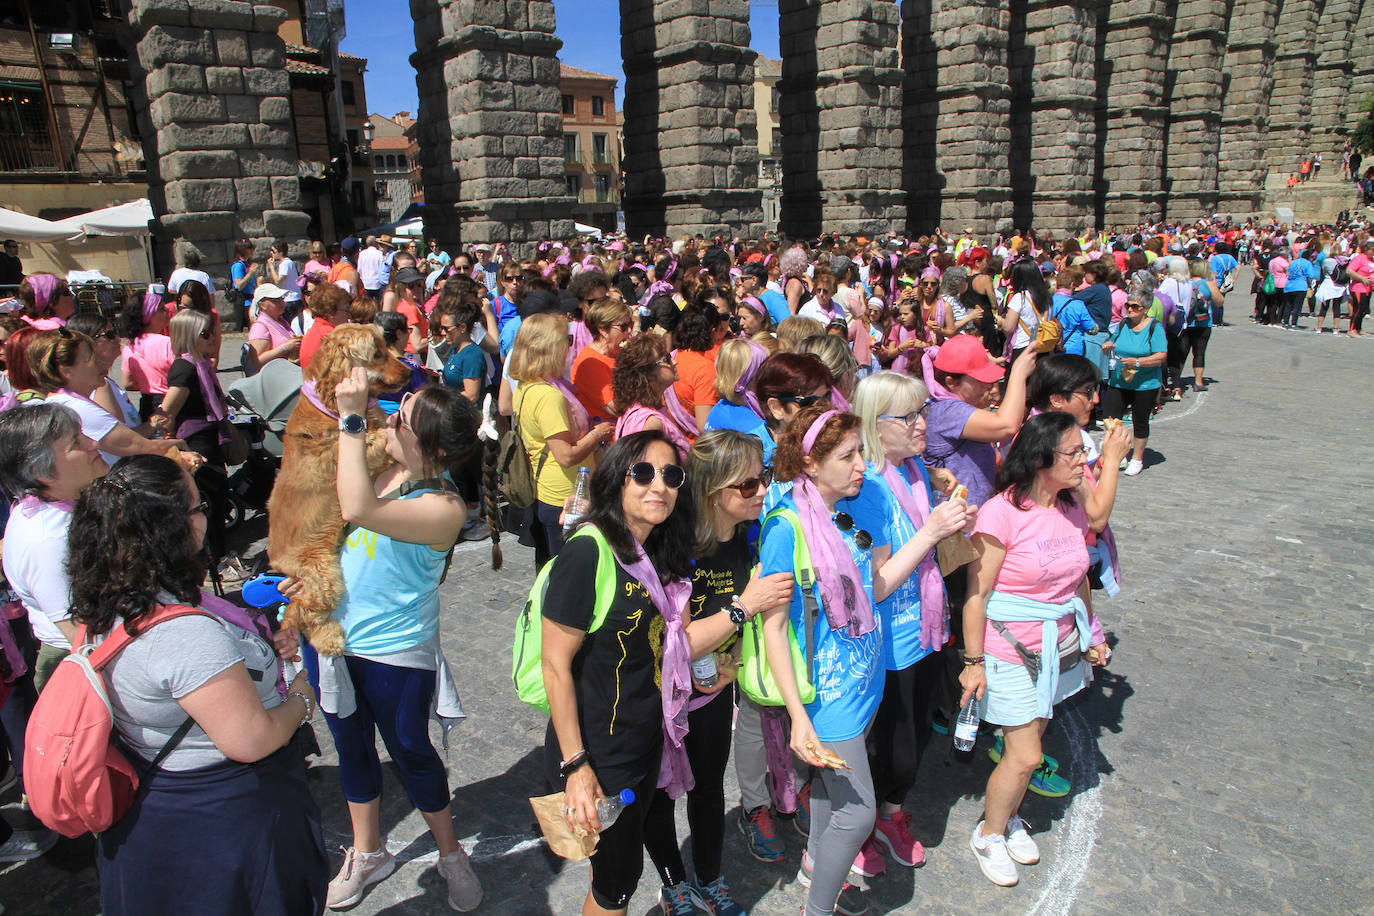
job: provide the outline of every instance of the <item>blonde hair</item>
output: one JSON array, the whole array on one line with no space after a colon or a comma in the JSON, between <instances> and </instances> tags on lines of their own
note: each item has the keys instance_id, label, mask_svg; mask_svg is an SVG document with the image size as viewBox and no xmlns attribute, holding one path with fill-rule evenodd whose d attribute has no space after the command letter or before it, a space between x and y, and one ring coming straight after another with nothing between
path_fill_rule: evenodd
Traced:
<instances>
[{"instance_id":1,"label":"blonde hair","mask_svg":"<svg viewBox=\"0 0 1374 916\"><path fill-rule=\"evenodd\" d=\"M880 467L885 459L885 453L878 429L880 414L892 412L892 405L904 399L910 399L913 409L920 409L929 398L929 393L924 383L910 375L890 370L881 370L860 381L854 393L851 411L860 418L860 434L862 450L867 461Z\"/></svg>"},{"instance_id":2,"label":"blonde hair","mask_svg":"<svg viewBox=\"0 0 1374 916\"><path fill-rule=\"evenodd\" d=\"M741 377L747 368L752 358L752 347L749 341L738 339L724 341L719 349L715 364L716 375L714 383L714 388L718 396L733 403L739 403L735 389Z\"/></svg>"},{"instance_id":3,"label":"blonde hair","mask_svg":"<svg viewBox=\"0 0 1374 916\"><path fill-rule=\"evenodd\" d=\"M568 321L562 314L545 312L524 319L516 335L510 356L507 373L513 379L520 382L530 382L562 375L565 369L568 349Z\"/></svg>"},{"instance_id":4,"label":"blonde hair","mask_svg":"<svg viewBox=\"0 0 1374 916\"><path fill-rule=\"evenodd\" d=\"M25 354L31 371L41 390L53 392L66 386L66 382L59 369L76 365L83 345L87 346L92 356L94 352L94 343L87 335L61 328L39 332L25 345Z\"/></svg>"},{"instance_id":5,"label":"blonde hair","mask_svg":"<svg viewBox=\"0 0 1374 916\"><path fill-rule=\"evenodd\" d=\"M1197 279L1212 280L1215 276L1208 260L1198 259L1189 262L1189 271L1192 278Z\"/></svg>"},{"instance_id":6,"label":"blonde hair","mask_svg":"<svg viewBox=\"0 0 1374 916\"><path fill-rule=\"evenodd\" d=\"M799 352L799 344L808 337L825 334L825 327L818 320L798 315L793 315L783 320L777 327L778 349L783 352Z\"/></svg>"},{"instance_id":7,"label":"blonde hair","mask_svg":"<svg viewBox=\"0 0 1374 916\"><path fill-rule=\"evenodd\" d=\"M757 461L762 469L763 457L762 445L758 437L734 430L722 429L706 431L697 439L691 449L687 477L696 511L693 521L693 556L698 559L711 556L718 547L715 531L716 505L712 497L721 490L736 482L749 466L751 459ZM749 525L747 521L740 523L740 528Z\"/></svg>"},{"instance_id":8,"label":"blonde hair","mask_svg":"<svg viewBox=\"0 0 1374 916\"><path fill-rule=\"evenodd\" d=\"M588 330L594 338L599 337L608 332L613 325L624 319L632 319L631 308L622 301L606 296L597 300L584 310L584 322Z\"/></svg>"},{"instance_id":9,"label":"blonde hair","mask_svg":"<svg viewBox=\"0 0 1374 916\"><path fill-rule=\"evenodd\" d=\"M199 353L196 347L196 343L201 334L211 327L211 318L192 309L183 309L174 315L169 324L169 335L174 355L189 354L194 358L199 359Z\"/></svg>"},{"instance_id":10,"label":"blonde hair","mask_svg":"<svg viewBox=\"0 0 1374 916\"><path fill-rule=\"evenodd\" d=\"M800 342L796 352L809 353L816 356L824 363L831 374L833 383L838 383L846 373L855 372L859 367L857 360L853 355L846 339L827 333L807 337Z\"/></svg>"}]
</instances>

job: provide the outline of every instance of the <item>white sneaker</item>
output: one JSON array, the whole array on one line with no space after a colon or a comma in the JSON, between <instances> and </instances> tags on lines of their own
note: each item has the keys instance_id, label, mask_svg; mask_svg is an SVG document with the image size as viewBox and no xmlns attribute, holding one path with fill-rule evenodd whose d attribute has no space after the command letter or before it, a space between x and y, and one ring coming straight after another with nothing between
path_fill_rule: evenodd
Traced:
<instances>
[{"instance_id":1,"label":"white sneaker","mask_svg":"<svg viewBox=\"0 0 1374 916\"><path fill-rule=\"evenodd\" d=\"M1008 821L1006 833L1006 848L1009 856L1016 864L1025 865L1033 865L1039 862L1040 854L1037 845L1029 834L1029 825L1018 815L1013 815Z\"/></svg>"},{"instance_id":2,"label":"white sneaker","mask_svg":"<svg viewBox=\"0 0 1374 916\"><path fill-rule=\"evenodd\" d=\"M1125 467L1124 472L1125 476L1135 476L1141 473L1143 469L1143 461L1138 459L1131 459Z\"/></svg>"},{"instance_id":3,"label":"white sneaker","mask_svg":"<svg viewBox=\"0 0 1374 916\"><path fill-rule=\"evenodd\" d=\"M1123 456L1119 464L1119 470L1125 471L1128 466L1130 459Z\"/></svg>"},{"instance_id":4,"label":"white sneaker","mask_svg":"<svg viewBox=\"0 0 1374 916\"><path fill-rule=\"evenodd\" d=\"M395 869L395 860L384 846L375 853L362 853L349 846L345 851L345 857L342 867L328 886L327 905L328 909L344 909L355 905L360 902L369 886L383 880Z\"/></svg>"},{"instance_id":5,"label":"white sneaker","mask_svg":"<svg viewBox=\"0 0 1374 916\"><path fill-rule=\"evenodd\" d=\"M982 834L983 821L981 819L975 827L970 839L970 847L974 851L983 874L993 883L1000 886L1013 886L1018 882L1018 876L1015 864L1008 853L1006 838L1000 835L986 836Z\"/></svg>"}]
</instances>

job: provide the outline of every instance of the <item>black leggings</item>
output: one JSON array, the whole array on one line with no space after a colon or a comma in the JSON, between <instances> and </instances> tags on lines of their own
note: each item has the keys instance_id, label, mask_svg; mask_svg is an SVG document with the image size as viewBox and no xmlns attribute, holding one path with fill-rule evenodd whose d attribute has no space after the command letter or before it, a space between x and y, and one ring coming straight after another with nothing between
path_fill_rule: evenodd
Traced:
<instances>
[{"instance_id":1,"label":"black leggings","mask_svg":"<svg viewBox=\"0 0 1374 916\"><path fill-rule=\"evenodd\" d=\"M1367 291L1364 293L1354 295L1352 308L1350 329L1358 332L1362 332L1362 323L1365 316L1369 312L1369 308L1371 293Z\"/></svg>"},{"instance_id":2,"label":"black leggings","mask_svg":"<svg viewBox=\"0 0 1374 916\"><path fill-rule=\"evenodd\" d=\"M1137 440L1147 439L1149 435L1149 423L1151 412L1159 392L1154 388L1135 390L1107 387L1102 390L1101 398L1105 416L1121 419L1128 403L1131 409L1134 435Z\"/></svg>"},{"instance_id":3,"label":"black leggings","mask_svg":"<svg viewBox=\"0 0 1374 916\"><path fill-rule=\"evenodd\" d=\"M724 777L730 753L734 706L732 686L715 699L688 714L689 729L685 743L695 785L687 794L687 815L691 833L692 855L698 884L709 884L720 875L725 823ZM674 826L674 801L661 789L656 792L645 824L644 844L664 884L673 885L685 879L685 869Z\"/></svg>"},{"instance_id":4,"label":"black leggings","mask_svg":"<svg viewBox=\"0 0 1374 916\"><path fill-rule=\"evenodd\" d=\"M1306 295L1306 290L1297 290L1283 293L1283 302L1282 323L1286 325L1296 325L1301 315L1303 305Z\"/></svg>"},{"instance_id":5,"label":"black leggings","mask_svg":"<svg viewBox=\"0 0 1374 916\"><path fill-rule=\"evenodd\" d=\"M1172 389L1180 388L1182 367L1187 355L1187 343L1184 333L1170 334L1166 332L1166 346L1165 387Z\"/></svg>"},{"instance_id":6,"label":"black leggings","mask_svg":"<svg viewBox=\"0 0 1374 916\"><path fill-rule=\"evenodd\" d=\"M876 797L879 801L901 806L915 781L919 765L931 736L931 727L937 689L945 675L944 658L937 650L903 670L887 672L882 700L867 739L867 747Z\"/></svg>"},{"instance_id":7,"label":"black leggings","mask_svg":"<svg viewBox=\"0 0 1374 916\"><path fill-rule=\"evenodd\" d=\"M1211 332L1211 327L1194 327L1184 330L1179 343L1180 353L1178 365L1180 369L1190 350L1192 355L1192 360L1191 364L1193 369L1201 369L1205 367L1205 355Z\"/></svg>"}]
</instances>

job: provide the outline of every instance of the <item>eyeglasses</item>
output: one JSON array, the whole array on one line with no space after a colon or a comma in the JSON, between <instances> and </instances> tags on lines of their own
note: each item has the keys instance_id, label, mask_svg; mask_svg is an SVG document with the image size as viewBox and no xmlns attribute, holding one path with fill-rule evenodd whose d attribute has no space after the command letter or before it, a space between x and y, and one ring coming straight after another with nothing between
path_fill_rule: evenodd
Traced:
<instances>
[{"instance_id":1,"label":"eyeglasses","mask_svg":"<svg viewBox=\"0 0 1374 916\"><path fill-rule=\"evenodd\" d=\"M764 469L758 476L749 478L737 484L726 485L723 489L732 489L737 490L742 498L748 499L756 495L760 488L766 488L772 483L773 475L771 469Z\"/></svg>"},{"instance_id":2,"label":"eyeglasses","mask_svg":"<svg viewBox=\"0 0 1374 916\"><path fill-rule=\"evenodd\" d=\"M117 339L117 333L112 329L106 329L92 335L93 339L113 340Z\"/></svg>"},{"instance_id":3,"label":"eyeglasses","mask_svg":"<svg viewBox=\"0 0 1374 916\"><path fill-rule=\"evenodd\" d=\"M633 325L632 319L616 323L611 326L611 327L624 333L628 333L631 329Z\"/></svg>"},{"instance_id":4,"label":"eyeglasses","mask_svg":"<svg viewBox=\"0 0 1374 916\"><path fill-rule=\"evenodd\" d=\"M854 540L857 547L861 550L871 549L873 542L871 534L863 528L856 529L854 519L847 512L839 512L832 516L832 521L840 532L847 532L854 530Z\"/></svg>"},{"instance_id":5,"label":"eyeglasses","mask_svg":"<svg viewBox=\"0 0 1374 916\"><path fill-rule=\"evenodd\" d=\"M188 510L187 515L190 516L200 513L206 515L208 517L210 507L208 501L202 498L197 504Z\"/></svg>"},{"instance_id":6,"label":"eyeglasses","mask_svg":"<svg viewBox=\"0 0 1374 916\"><path fill-rule=\"evenodd\" d=\"M660 468L655 468L650 462L642 461L632 465L627 472L626 476L641 486L648 486L652 484L656 476L661 478L666 486L675 490L681 487L685 481L685 472L683 468L674 464L667 464Z\"/></svg>"},{"instance_id":7,"label":"eyeglasses","mask_svg":"<svg viewBox=\"0 0 1374 916\"><path fill-rule=\"evenodd\" d=\"M666 355L655 362L655 365L671 368L675 368L671 355Z\"/></svg>"},{"instance_id":8,"label":"eyeglasses","mask_svg":"<svg viewBox=\"0 0 1374 916\"><path fill-rule=\"evenodd\" d=\"M824 395L780 396L778 400L784 403L791 403L796 405L803 410L812 406L818 402L829 397L828 393Z\"/></svg>"},{"instance_id":9,"label":"eyeglasses","mask_svg":"<svg viewBox=\"0 0 1374 916\"><path fill-rule=\"evenodd\" d=\"M1082 388L1073 390L1069 396L1076 394L1081 395L1089 399L1099 392L1100 386L1098 383L1092 383Z\"/></svg>"},{"instance_id":10,"label":"eyeglasses","mask_svg":"<svg viewBox=\"0 0 1374 916\"><path fill-rule=\"evenodd\" d=\"M1071 460L1079 456L1087 454L1087 449L1085 445L1080 445L1075 448L1066 451L1055 449L1056 454Z\"/></svg>"},{"instance_id":11,"label":"eyeglasses","mask_svg":"<svg viewBox=\"0 0 1374 916\"><path fill-rule=\"evenodd\" d=\"M928 419L929 414L931 407L931 401L927 400L921 407L916 410L903 415L894 415L880 414L878 418L898 420L909 426L914 426L918 419Z\"/></svg>"}]
</instances>

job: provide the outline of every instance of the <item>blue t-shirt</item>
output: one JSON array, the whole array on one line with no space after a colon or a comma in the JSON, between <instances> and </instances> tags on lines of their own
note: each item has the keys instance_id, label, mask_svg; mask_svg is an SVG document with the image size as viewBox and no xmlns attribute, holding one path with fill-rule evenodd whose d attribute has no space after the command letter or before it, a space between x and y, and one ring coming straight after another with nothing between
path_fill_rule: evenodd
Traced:
<instances>
[{"instance_id":1,"label":"blue t-shirt","mask_svg":"<svg viewBox=\"0 0 1374 916\"><path fill-rule=\"evenodd\" d=\"M885 686L882 615L875 604L874 613L880 625L858 638L849 637L847 629L834 630L828 625L822 605L815 629L815 672L816 700L805 707L821 742L845 741L862 735L875 715ZM834 511L849 513L856 526L842 534L863 580L863 586L872 603L872 547L860 551L853 539L858 529L869 531L875 547L886 545L887 527L881 497L866 484L855 498L838 501ZM761 534L760 557L761 575L783 572L794 573L794 527L785 519L776 516L766 519ZM794 585L789 617L800 644L805 638L802 590ZM779 504L796 512L795 500L790 493ZM814 591L821 602L819 586Z\"/></svg>"},{"instance_id":2,"label":"blue t-shirt","mask_svg":"<svg viewBox=\"0 0 1374 916\"><path fill-rule=\"evenodd\" d=\"M1316 282L1319 278L1319 274L1315 265L1305 257L1298 257L1291 261L1288 268L1288 278L1283 290L1284 293L1306 292L1309 286L1309 282Z\"/></svg>"},{"instance_id":3,"label":"blue t-shirt","mask_svg":"<svg viewBox=\"0 0 1374 916\"><path fill-rule=\"evenodd\" d=\"M231 265L231 277L234 282L234 286L237 287L237 282L244 279L247 275L248 265L245 261L237 260ZM247 301L251 302L259 279L255 276L244 283L240 291Z\"/></svg>"},{"instance_id":4,"label":"blue t-shirt","mask_svg":"<svg viewBox=\"0 0 1374 916\"><path fill-rule=\"evenodd\" d=\"M1104 284L1098 283L1074 292L1074 297L1083 302L1095 325L1101 330L1105 330L1109 325L1111 321L1113 303L1110 289Z\"/></svg>"},{"instance_id":5,"label":"blue t-shirt","mask_svg":"<svg viewBox=\"0 0 1374 916\"><path fill-rule=\"evenodd\" d=\"M1167 353L1167 341L1164 329L1159 322L1150 319L1142 330L1132 330L1124 321L1111 338L1115 343L1114 355L1121 361L1109 374L1108 383L1111 387L1127 390L1141 390L1156 389L1161 386L1162 368L1157 366L1135 369L1133 378L1129 382L1125 380L1122 370L1126 361L1138 357L1147 357L1156 353Z\"/></svg>"},{"instance_id":6,"label":"blue t-shirt","mask_svg":"<svg viewBox=\"0 0 1374 916\"><path fill-rule=\"evenodd\" d=\"M1050 315L1060 322L1063 333L1064 352L1075 355L1084 355L1084 336L1092 332L1097 327L1083 302L1067 293L1057 291L1052 298Z\"/></svg>"},{"instance_id":7,"label":"blue t-shirt","mask_svg":"<svg viewBox=\"0 0 1374 916\"><path fill-rule=\"evenodd\" d=\"M464 380L484 378L486 368L480 347L475 344L471 344L460 349L453 350L446 359L442 372L442 377L445 385L461 390Z\"/></svg>"},{"instance_id":8,"label":"blue t-shirt","mask_svg":"<svg viewBox=\"0 0 1374 916\"><path fill-rule=\"evenodd\" d=\"M515 337L522 323L522 319L518 315L499 329L499 351L503 361L507 358L513 347Z\"/></svg>"},{"instance_id":9,"label":"blue t-shirt","mask_svg":"<svg viewBox=\"0 0 1374 916\"><path fill-rule=\"evenodd\" d=\"M745 405L737 405L721 398L709 412L706 421L705 430L725 429L734 430L753 435L761 440L763 447L763 465L771 466L775 443L763 420Z\"/></svg>"},{"instance_id":10,"label":"blue t-shirt","mask_svg":"<svg viewBox=\"0 0 1374 916\"><path fill-rule=\"evenodd\" d=\"M884 639L884 664L888 671L904 670L930 654L932 650L921 646L921 604L918 574L913 573L896 591L878 605L883 617ZM869 464L863 488L881 495L888 520L888 537L894 553L917 535L918 528L905 512L885 479ZM929 505L934 505L935 501L925 468L917 461L920 479L913 482L904 466L897 471L911 485L925 488Z\"/></svg>"},{"instance_id":11,"label":"blue t-shirt","mask_svg":"<svg viewBox=\"0 0 1374 916\"><path fill-rule=\"evenodd\" d=\"M497 315L498 331L502 331L511 322L519 318L517 307L513 301L504 296L497 295L494 305Z\"/></svg>"},{"instance_id":12,"label":"blue t-shirt","mask_svg":"<svg viewBox=\"0 0 1374 916\"><path fill-rule=\"evenodd\" d=\"M1228 275L1238 267L1238 262L1233 256L1227 253L1221 253L1212 256L1209 262L1219 286Z\"/></svg>"},{"instance_id":13,"label":"blue t-shirt","mask_svg":"<svg viewBox=\"0 0 1374 916\"><path fill-rule=\"evenodd\" d=\"M774 290L766 289L758 295L766 308L775 327L792 314L788 306L786 296Z\"/></svg>"}]
</instances>

